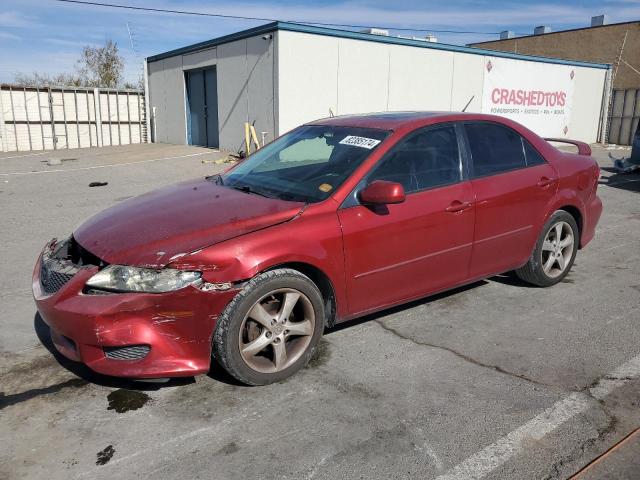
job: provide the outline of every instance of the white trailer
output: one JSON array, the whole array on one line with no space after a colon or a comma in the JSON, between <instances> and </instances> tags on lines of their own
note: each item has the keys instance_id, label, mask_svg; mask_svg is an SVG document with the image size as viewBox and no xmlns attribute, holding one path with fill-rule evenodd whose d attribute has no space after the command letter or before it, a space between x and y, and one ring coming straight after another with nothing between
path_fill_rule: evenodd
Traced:
<instances>
[{"instance_id":1,"label":"white trailer","mask_svg":"<svg viewBox=\"0 0 640 480\"><path fill-rule=\"evenodd\" d=\"M530 56L367 33L362 33L281 22L277 22L147 58L150 106L155 109L154 123L155 141L171 143L188 143L235 150L241 149L244 141L244 122L251 123L270 140L302 123L327 116L380 111L437 110L493 113L513 118L545 137L571 138L589 142L597 142L604 133L610 74L610 65Z\"/></svg>"}]
</instances>

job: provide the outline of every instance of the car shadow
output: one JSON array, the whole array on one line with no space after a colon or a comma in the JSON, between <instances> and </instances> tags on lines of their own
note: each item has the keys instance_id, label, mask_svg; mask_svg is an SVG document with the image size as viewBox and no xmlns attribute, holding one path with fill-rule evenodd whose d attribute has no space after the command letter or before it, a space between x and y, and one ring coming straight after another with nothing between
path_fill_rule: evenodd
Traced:
<instances>
[{"instance_id":1,"label":"car shadow","mask_svg":"<svg viewBox=\"0 0 640 480\"><path fill-rule=\"evenodd\" d=\"M537 289L541 288L541 287L528 283L521 279L516 275L515 271L510 271L505 273L494 276L489 278L490 281L496 282L505 285L520 287L522 288Z\"/></svg>"},{"instance_id":2,"label":"car shadow","mask_svg":"<svg viewBox=\"0 0 640 480\"><path fill-rule=\"evenodd\" d=\"M213 380L219 382L229 385L237 387L248 388L252 388L251 386L244 384L240 382L229 374L227 372L224 367L219 364L216 359L212 357L211 362L210 370L206 375Z\"/></svg>"},{"instance_id":3,"label":"car shadow","mask_svg":"<svg viewBox=\"0 0 640 480\"><path fill-rule=\"evenodd\" d=\"M141 391L155 391L165 387L169 387L189 384L195 382L194 377L173 378L166 382L162 383L149 382L112 377L100 374L93 371L84 364L70 360L60 354L53 344L51 337L49 326L45 323L39 313L34 314L34 330L40 342L52 355L61 366L78 377L89 383L101 386L118 389Z\"/></svg>"},{"instance_id":4,"label":"car shadow","mask_svg":"<svg viewBox=\"0 0 640 480\"><path fill-rule=\"evenodd\" d=\"M392 314L405 311L422 305L426 305L433 302L454 296L490 283L486 280L481 280L476 282L437 294L426 297L393 307L388 308L359 318L338 323L334 327L325 330L325 335L332 334L351 327L379 319Z\"/></svg>"},{"instance_id":5,"label":"car shadow","mask_svg":"<svg viewBox=\"0 0 640 480\"><path fill-rule=\"evenodd\" d=\"M620 173L615 169L611 167L602 167L600 169L614 174L607 177L601 177L599 181L599 185L620 189L636 193L640 193L640 170L636 170L635 172L625 173Z\"/></svg>"}]
</instances>

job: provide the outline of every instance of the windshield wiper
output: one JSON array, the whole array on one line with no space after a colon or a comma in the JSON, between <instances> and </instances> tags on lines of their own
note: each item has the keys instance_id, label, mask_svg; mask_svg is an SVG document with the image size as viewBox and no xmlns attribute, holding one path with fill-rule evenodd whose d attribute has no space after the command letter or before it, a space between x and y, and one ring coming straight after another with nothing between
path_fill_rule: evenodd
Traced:
<instances>
[{"instance_id":1,"label":"windshield wiper","mask_svg":"<svg viewBox=\"0 0 640 480\"><path fill-rule=\"evenodd\" d=\"M308 203L310 203L308 197L306 197L285 192L279 192L278 194L278 198L282 200L289 201Z\"/></svg>"},{"instance_id":2,"label":"windshield wiper","mask_svg":"<svg viewBox=\"0 0 640 480\"><path fill-rule=\"evenodd\" d=\"M268 195L262 192L258 191L254 189L248 185L226 185L229 187L246 193L253 194L261 196L268 198L273 198Z\"/></svg>"}]
</instances>

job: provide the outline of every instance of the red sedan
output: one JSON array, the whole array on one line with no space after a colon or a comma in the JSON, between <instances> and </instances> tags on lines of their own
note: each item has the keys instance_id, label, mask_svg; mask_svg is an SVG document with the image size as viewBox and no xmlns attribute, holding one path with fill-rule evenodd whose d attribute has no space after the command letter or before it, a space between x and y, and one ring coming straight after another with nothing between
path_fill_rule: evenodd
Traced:
<instances>
[{"instance_id":1,"label":"red sedan","mask_svg":"<svg viewBox=\"0 0 640 480\"><path fill-rule=\"evenodd\" d=\"M587 145L576 141L578 154L563 153L521 125L503 118L476 114L408 112L338 117L312 122L286 134L222 174L167 187L118 204L87 220L66 241L50 241L37 262L33 277L33 290L38 310L51 329L52 339L61 353L103 374L135 378L160 378L201 374L209 371L212 357L239 381L254 385L271 383L290 376L309 362L324 330L334 324L514 269L521 279L541 287L555 285L570 271L577 251L592 239L603 207L596 193L599 169Z\"/></svg>"}]
</instances>

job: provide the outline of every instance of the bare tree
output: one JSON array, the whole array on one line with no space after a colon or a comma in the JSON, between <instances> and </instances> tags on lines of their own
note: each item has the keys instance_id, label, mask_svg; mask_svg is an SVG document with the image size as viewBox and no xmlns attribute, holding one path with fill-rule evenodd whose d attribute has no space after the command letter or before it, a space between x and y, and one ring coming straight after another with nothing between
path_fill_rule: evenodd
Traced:
<instances>
[{"instance_id":1,"label":"bare tree","mask_svg":"<svg viewBox=\"0 0 640 480\"><path fill-rule=\"evenodd\" d=\"M122 88L143 91L144 89L144 80L142 75L140 75L137 81L133 82L127 81L122 84Z\"/></svg>"},{"instance_id":2,"label":"bare tree","mask_svg":"<svg viewBox=\"0 0 640 480\"><path fill-rule=\"evenodd\" d=\"M123 74L124 64L123 59L118 50L117 44L109 39L103 47L96 47L84 46L81 57L78 61L77 68L80 78L85 86L96 87L116 88L121 85L123 78Z\"/></svg>"},{"instance_id":3,"label":"bare tree","mask_svg":"<svg viewBox=\"0 0 640 480\"><path fill-rule=\"evenodd\" d=\"M19 73L14 76L14 81L20 85L35 86L57 85L64 86L117 88L123 86L123 79L124 61L115 42L108 40L103 47L84 46L80 59L76 63L75 73L63 73L52 75L44 73L35 72L31 75Z\"/></svg>"},{"instance_id":4,"label":"bare tree","mask_svg":"<svg viewBox=\"0 0 640 480\"><path fill-rule=\"evenodd\" d=\"M62 85L67 86L82 86L79 78L73 74L64 73L53 75L45 73L35 72L31 74L17 73L14 76L14 82L19 85L32 86Z\"/></svg>"}]
</instances>

